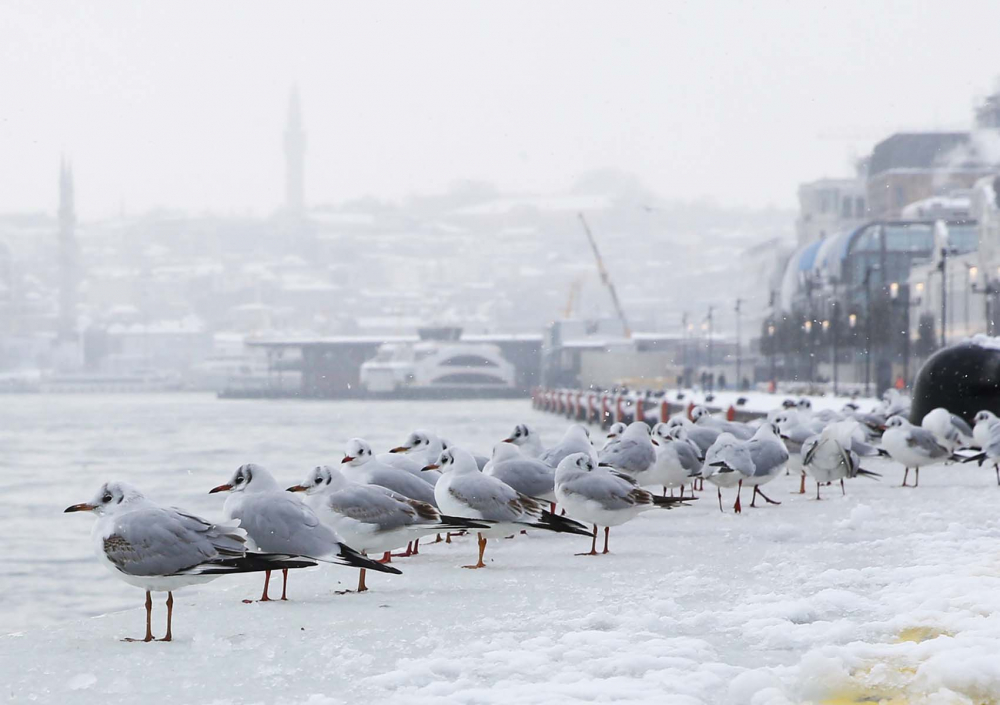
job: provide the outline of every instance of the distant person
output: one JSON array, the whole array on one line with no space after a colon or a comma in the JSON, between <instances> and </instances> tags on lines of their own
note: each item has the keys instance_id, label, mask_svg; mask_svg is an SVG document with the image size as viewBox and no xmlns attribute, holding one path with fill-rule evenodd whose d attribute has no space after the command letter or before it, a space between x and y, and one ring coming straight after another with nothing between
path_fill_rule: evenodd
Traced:
<instances>
[{"instance_id":1,"label":"distant person","mask_svg":"<svg viewBox=\"0 0 1000 705\"><path fill-rule=\"evenodd\" d=\"M727 388L727 381L725 375L721 372L718 377L718 389L723 390Z\"/></svg>"}]
</instances>

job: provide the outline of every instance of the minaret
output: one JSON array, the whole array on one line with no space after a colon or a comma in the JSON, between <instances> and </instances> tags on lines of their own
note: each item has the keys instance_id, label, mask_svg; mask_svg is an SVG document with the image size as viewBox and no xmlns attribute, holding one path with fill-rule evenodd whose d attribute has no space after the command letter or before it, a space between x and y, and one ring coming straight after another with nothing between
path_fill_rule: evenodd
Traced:
<instances>
[{"instance_id":1,"label":"minaret","mask_svg":"<svg viewBox=\"0 0 1000 705\"><path fill-rule=\"evenodd\" d=\"M291 92L287 123L284 135L286 162L286 208L292 213L301 214L304 208L304 161L306 138L302 125L301 108L298 90L296 86Z\"/></svg>"},{"instance_id":2,"label":"minaret","mask_svg":"<svg viewBox=\"0 0 1000 705\"><path fill-rule=\"evenodd\" d=\"M59 277L59 287L58 336L60 340L73 340L76 336L76 299L78 275L78 248L75 235L75 227L74 188L72 167L63 157L60 167L60 183L58 249Z\"/></svg>"}]
</instances>

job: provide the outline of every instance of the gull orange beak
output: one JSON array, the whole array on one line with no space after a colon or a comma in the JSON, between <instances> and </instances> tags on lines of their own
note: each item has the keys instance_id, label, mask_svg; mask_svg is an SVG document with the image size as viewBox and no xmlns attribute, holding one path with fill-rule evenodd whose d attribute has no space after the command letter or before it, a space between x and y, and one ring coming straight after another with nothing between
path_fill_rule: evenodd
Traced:
<instances>
[{"instance_id":1,"label":"gull orange beak","mask_svg":"<svg viewBox=\"0 0 1000 705\"><path fill-rule=\"evenodd\" d=\"M227 492L233 490L233 484L227 483L218 486L210 490L209 493L210 494L221 492Z\"/></svg>"},{"instance_id":2,"label":"gull orange beak","mask_svg":"<svg viewBox=\"0 0 1000 705\"><path fill-rule=\"evenodd\" d=\"M420 470L423 471L428 471L435 470L439 469L439 465L435 464L431 464L426 466L425 466Z\"/></svg>"},{"instance_id":3,"label":"gull orange beak","mask_svg":"<svg viewBox=\"0 0 1000 705\"><path fill-rule=\"evenodd\" d=\"M96 508L94 505L87 503L80 503L67 507L64 511L64 513L78 512L83 511L92 511Z\"/></svg>"},{"instance_id":4,"label":"gull orange beak","mask_svg":"<svg viewBox=\"0 0 1000 705\"><path fill-rule=\"evenodd\" d=\"M346 456L342 459L341 464L350 462L354 460L354 457L350 456Z\"/></svg>"},{"instance_id":5,"label":"gull orange beak","mask_svg":"<svg viewBox=\"0 0 1000 705\"><path fill-rule=\"evenodd\" d=\"M390 453L403 453L408 452L409 448L405 446L399 446L389 450Z\"/></svg>"},{"instance_id":6,"label":"gull orange beak","mask_svg":"<svg viewBox=\"0 0 1000 705\"><path fill-rule=\"evenodd\" d=\"M302 492L306 491L306 487L302 485L293 485L285 490L288 492Z\"/></svg>"}]
</instances>

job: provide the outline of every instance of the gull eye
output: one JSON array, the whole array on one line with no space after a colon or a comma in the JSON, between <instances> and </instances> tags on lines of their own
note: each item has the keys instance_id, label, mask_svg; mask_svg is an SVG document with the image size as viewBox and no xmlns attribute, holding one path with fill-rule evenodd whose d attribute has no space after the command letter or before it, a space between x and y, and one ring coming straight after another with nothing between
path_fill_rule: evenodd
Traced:
<instances>
[{"instance_id":1,"label":"gull eye","mask_svg":"<svg viewBox=\"0 0 1000 705\"><path fill-rule=\"evenodd\" d=\"M110 493L106 494L102 497L102 502L104 503L108 503L112 501L113 497Z\"/></svg>"},{"instance_id":2,"label":"gull eye","mask_svg":"<svg viewBox=\"0 0 1000 705\"><path fill-rule=\"evenodd\" d=\"M315 479L315 484L320 485L318 484L322 484L323 479L321 476L317 476Z\"/></svg>"}]
</instances>

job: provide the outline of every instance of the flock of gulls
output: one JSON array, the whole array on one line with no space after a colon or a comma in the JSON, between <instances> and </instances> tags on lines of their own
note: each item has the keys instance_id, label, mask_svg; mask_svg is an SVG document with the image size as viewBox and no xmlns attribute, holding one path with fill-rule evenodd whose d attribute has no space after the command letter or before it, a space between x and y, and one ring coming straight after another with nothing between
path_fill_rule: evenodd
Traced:
<instances>
[{"instance_id":1,"label":"flock of gulls","mask_svg":"<svg viewBox=\"0 0 1000 705\"><path fill-rule=\"evenodd\" d=\"M324 563L359 569L358 593L366 590L365 571L399 574L392 557L418 555L420 539L451 542L453 535L477 534L479 560L463 568L481 569L489 538L509 537L528 530L580 535L591 539L590 551L576 555L598 555L598 530L603 527L603 551L609 553L609 531L644 512L687 505L708 482L716 487L720 510L724 511L722 491L735 489L734 511L740 514L742 489L752 487L751 507L759 496L769 504L779 504L760 489L782 472L802 475L800 492L805 493L807 476L816 482L816 500L824 486L861 476L877 479L880 475L860 467L864 458L885 455L907 468L902 485L916 487L922 467L953 461L992 461L1000 484L1000 419L988 411L979 412L972 427L943 408L933 410L916 427L908 422L909 400L896 394L867 414L850 404L841 411L812 411L810 400L790 401L764 418L747 423L722 420L700 406L651 427L643 421L612 426L602 447L596 447L586 426L573 424L557 444L547 448L532 427L520 423L484 457L422 430L412 432L403 445L377 455L364 439L349 440L341 463L316 467L297 483L286 488L266 469L253 463L240 466L226 482L209 491L226 494L223 522L212 522L178 509L159 506L126 482L106 482L89 502L69 506L65 511L97 514L92 536L98 560L122 580L146 591L146 632L144 638L125 641L152 641L152 592L167 592L166 642L172 639L173 590L236 573L265 572L262 601L269 601L271 571L282 571L281 601L287 599L288 571Z\"/></svg>"}]
</instances>

